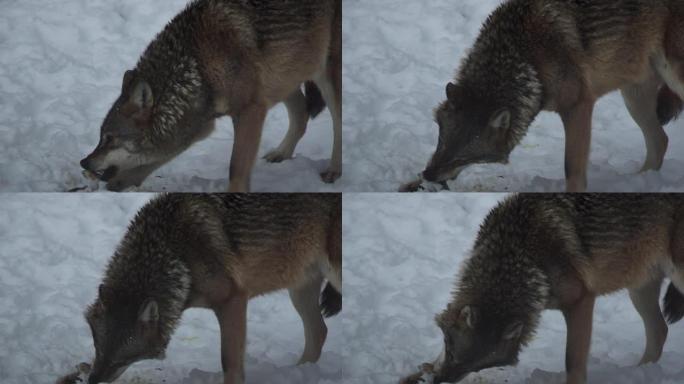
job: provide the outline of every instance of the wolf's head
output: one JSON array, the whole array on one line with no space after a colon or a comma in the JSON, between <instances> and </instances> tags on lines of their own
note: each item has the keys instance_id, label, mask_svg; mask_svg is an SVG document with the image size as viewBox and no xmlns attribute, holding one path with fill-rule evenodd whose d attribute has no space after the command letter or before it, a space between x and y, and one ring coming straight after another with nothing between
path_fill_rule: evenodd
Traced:
<instances>
[{"instance_id":1,"label":"wolf's head","mask_svg":"<svg viewBox=\"0 0 684 384\"><path fill-rule=\"evenodd\" d=\"M467 305L460 308L449 308L443 313L436 317L436 321L444 336L444 349L434 368L435 376L435 383L450 382L456 382L462 379L469 373L492 367L517 364L518 354L523 343L524 324L521 320L511 319L505 323L488 317L486 313L476 307Z\"/></svg>"},{"instance_id":2,"label":"wolf's head","mask_svg":"<svg viewBox=\"0 0 684 384\"><path fill-rule=\"evenodd\" d=\"M114 191L119 191L132 186L139 186L149 174L187 148L196 138L190 132L207 132L213 128L213 118L196 119L199 104L195 94L199 86L196 80L186 80L189 84L171 82L164 98L155 95L149 82L138 74L136 70L129 70L124 75L121 94L109 111L101 127L99 143L92 153L79 162L82 167L102 181L107 182L107 188Z\"/></svg>"},{"instance_id":3,"label":"wolf's head","mask_svg":"<svg viewBox=\"0 0 684 384\"><path fill-rule=\"evenodd\" d=\"M494 107L492 103L486 100L478 100L477 96L469 95L464 87L450 83L446 88L447 100L438 107L435 112L435 119L439 127L439 135L437 148L423 174L424 179L431 182L441 182L456 178L465 167L472 164L485 163L507 163L509 155L515 144L511 145L512 115L513 111L505 107L501 108Z\"/></svg>"},{"instance_id":4,"label":"wolf's head","mask_svg":"<svg viewBox=\"0 0 684 384\"><path fill-rule=\"evenodd\" d=\"M96 354L88 384L107 383L114 381L132 364L143 359L160 359L164 357L164 352L169 340L160 324L159 308L156 300L149 298L143 298L119 294L111 288L101 285L98 298L88 309L85 315L87 322L91 328Z\"/></svg>"}]
</instances>

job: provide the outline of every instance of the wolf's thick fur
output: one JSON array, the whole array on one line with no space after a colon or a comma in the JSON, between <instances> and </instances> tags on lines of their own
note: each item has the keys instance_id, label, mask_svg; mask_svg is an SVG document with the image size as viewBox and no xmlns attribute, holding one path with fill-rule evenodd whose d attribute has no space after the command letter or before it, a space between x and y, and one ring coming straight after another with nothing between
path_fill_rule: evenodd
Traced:
<instances>
[{"instance_id":1,"label":"wolf's thick fur","mask_svg":"<svg viewBox=\"0 0 684 384\"><path fill-rule=\"evenodd\" d=\"M568 334L566 354L567 382L573 384L584 383L592 329L592 315L595 297L628 288L632 302L643 319L647 341L641 364L658 361L667 335L667 326L658 303L662 281L666 277L671 280L666 306L670 320L679 320L683 306L684 278L684 195L659 194L655 195L625 194L553 195L535 195L512 196L492 210L481 226L470 257L464 265L451 302L437 320L446 340L445 351L435 363L435 383L458 381L470 372L493 366L516 364L519 350L531 340L544 309L560 309L565 316ZM415 382L418 376L412 376L406 383Z\"/></svg>"},{"instance_id":2,"label":"wolf's thick fur","mask_svg":"<svg viewBox=\"0 0 684 384\"><path fill-rule=\"evenodd\" d=\"M501 5L486 21L476 42L462 64L455 81L447 86L447 100L434 113L441 128L438 147L422 176L428 181L442 181L456 177L466 165L485 162L507 162L509 154L522 139L537 114L543 110L555 111L562 117L566 132L566 187L569 192L586 190L586 174L591 138L591 120L595 102L609 91L620 90L630 113L643 132L648 153L642 170L660 169L669 139L661 126L680 114L684 94L684 3L678 0L512 0Z\"/></svg>"},{"instance_id":3,"label":"wolf's thick fur","mask_svg":"<svg viewBox=\"0 0 684 384\"><path fill-rule=\"evenodd\" d=\"M148 47L135 68L125 74L121 95L109 112L102 126L100 143L94 152L81 162L82 166L108 183L108 189L120 190L132 185L138 185L154 170L212 132L215 118L226 115L233 118L235 134L230 169L230 191L248 191L251 168L255 162L266 112L277 103L285 102L290 118L289 131L280 146L265 157L270 161L281 161L292 156L297 143L306 130L307 120L319 113L327 103L333 117L334 145L330 168L322 176L326 182L334 182L341 174L341 0L196 0L172 20ZM305 83L306 97L301 89Z\"/></svg>"},{"instance_id":4,"label":"wolf's thick fur","mask_svg":"<svg viewBox=\"0 0 684 384\"><path fill-rule=\"evenodd\" d=\"M305 332L305 349L299 363L318 361L328 331L321 314L331 315L340 311L341 303L341 195L290 195L178 195L159 196L140 210L108 265L96 302L88 308L86 316L92 330L97 353L89 383L115 380L129 364L142 359L161 357L184 310L191 307L205 307L214 311L220 323L222 360L226 384L242 383L247 303L250 298L281 289L288 289L293 303L303 321ZM329 283L322 297L321 290L325 278Z\"/></svg>"}]
</instances>

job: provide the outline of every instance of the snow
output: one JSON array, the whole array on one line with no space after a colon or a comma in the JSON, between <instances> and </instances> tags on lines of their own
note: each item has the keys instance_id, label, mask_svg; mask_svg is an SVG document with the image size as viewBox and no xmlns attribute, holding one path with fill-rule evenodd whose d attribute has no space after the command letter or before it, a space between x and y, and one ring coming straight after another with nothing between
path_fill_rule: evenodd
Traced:
<instances>
[{"instance_id":1,"label":"snow","mask_svg":"<svg viewBox=\"0 0 684 384\"><path fill-rule=\"evenodd\" d=\"M345 303L343 356L347 367L347 384L397 383L400 378L416 371L420 363L433 361L441 351L443 335L432 319L450 302L451 291L461 264L470 250L481 222L491 208L505 196L501 194L421 194L415 195L373 194L345 195L343 208ZM625 291L597 299L594 317L594 329L589 366L589 384L672 384L684 382L684 321L671 326L660 363L635 368L642 355L645 345L643 326ZM521 354L519 363L516 367L494 368L469 375L462 383L552 384L564 382L565 337L565 323L559 311L545 311L535 338Z\"/></svg>"},{"instance_id":2,"label":"snow","mask_svg":"<svg viewBox=\"0 0 684 384\"><path fill-rule=\"evenodd\" d=\"M349 190L364 192L373 191L396 191L400 185L413 180L425 167L436 146L438 131L431 112L446 98L445 86L452 79L462 59L476 38L482 23L501 0L434 0L426 1L404 0L344 0L344 39L343 54L345 172ZM684 187L684 151L684 119L665 127L671 142L661 171L638 174L647 153L641 131L629 115L619 94L613 93L598 101L593 120L593 138L590 165L588 169L589 191L681 191ZM545 111L536 119L524 140L513 152L508 165L487 164L469 167L450 187L457 191L564 191L564 132L559 116Z\"/></svg>"},{"instance_id":3,"label":"snow","mask_svg":"<svg viewBox=\"0 0 684 384\"><path fill-rule=\"evenodd\" d=\"M23 0L4 2L0 14L0 156L0 191L63 191L85 186L90 190L99 188L82 177L79 161L93 150L98 142L100 125L112 103L119 95L123 73L134 66L143 50L168 21L184 7L188 0ZM147 192L164 191L188 191L207 192L227 190L229 161L233 142L233 128L229 118L222 118L218 122L216 131L207 139L197 144L149 177L138 190ZM252 189L256 191L339 191L344 187L344 179L333 186L322 183L318 174L327 169L332 149L332 121L327 111L310 123L308 131L296 149L295 159L279 164L269 164L260 159L253 172ZM287 113L282 104L272 110L267 118L259 153L260 157L277 146L286 133L288 124Z\"/></svg>"},{"instance_id":4,"label":"snow","mask_svg":"<svg viewBox=\"0 0 684 384\"><path fill-rule=\"evenodd\" d=\"M152 197L146 194L0 194L0 382L4 384L53 384L59 377L74 371L74 366L82 361L91 362L95 354L90 331L83 315L86 306L93 302L106 264L138 208ZM318 364L295 365L304 347L303 327L285 291L253 299L249 305L247 346L245 360L247 383L315 383L326 384L343 383L340 344L342 321L339 315L326 321L330 333ZM151 360L134 364L117 382L123 384L174 383L222 383L221 375L219 330L215 316L208 310L192 309L185 312L180 325L170 343L165 361Z\"/></svg>"}]
</instances>

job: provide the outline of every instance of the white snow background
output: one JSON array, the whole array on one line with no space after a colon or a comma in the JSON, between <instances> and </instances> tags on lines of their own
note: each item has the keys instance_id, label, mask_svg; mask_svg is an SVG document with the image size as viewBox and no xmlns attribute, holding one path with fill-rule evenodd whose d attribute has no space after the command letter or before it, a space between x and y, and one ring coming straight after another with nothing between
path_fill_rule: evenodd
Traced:
<instances>
[{"instance_id":1,"label":"white snow background","mask_svg":"<svg viewBox=\"0 0 684 384\"><path fill-rule=\"evenodd\" d=\"M184 8L188 0L8 0L1 3L0 24L0 191L63 191L84 186L91 190L98 187L82 177L79 161L93 150L98 142L100 125L111 105L119 95L122 78L125 71L134 67L143 51L165 24ZM214 192L227 190L229 161L233 142L233 127L229 118L221 118L218 123L216 131L207 139L197 144L150 176L139 189L147 192L168 191ZM340 191L346 181L342 179L332 186L320 181L319 173L327 169L332 149L332 121L327 110L310 124L306 134L295 151L295 159L278 164L270 164L260 159L254 169L251 188L255 191ZM286 110L282 104L271 110L266 122L259 153L260 157L277 146L287 130L288 122Z\"/></svg>"},{"instance_id":2,"label":"white snow background","mask_svg":"<svg viewBox=\"0 0 684 384\"><path fill-rule=\"evenodd\" d=\"M346 180L353 191L396 191L401 184L413 180L425 167L436 146L438 133L432 112L446 97L445 86L453 77L460 63L477 36L484 19L502 2L498 0L344 0L343 32L344 40L344 107ZM643 163L646 152L641 131L629 115L619 94L612 93L598 102L594 113L592 149L588 174L590 191L681 191L684 187L684 118L665 127L671 142L661 171L637 174ZM469 167L450 187L453 191L564 191L564 130L558 115L544 111L532 125L526 138L513 152L508 165L487 164Z\"/></svg>"},{"instance_id":3,"label":"white snow background","mask_svg":"<svg viewBox=\"0 0 684 384\"><path fill-rule=\"evenodd\" d=\"M416 371L419 364L433 361L441 351L443 336L433 319L449 302L457 274L474 241L479 225L491 208L505 197L501 194L448 194L400 196L387 194L362 194L344 198L343 230L344 234L344 291L345 295L344 344L347 384L397 383L402 376ZM671 326L660 363L636 367L646 345L643 326L625 291L598 299L595 307L593 337L588 372L590 384L678 384L684 382L684 321ZM565 324L560 311L545 311L535 339L521 354L519 363L516 367L492 368L470 375L461 383L468 384L559 384L564 383Z\"/></svg>"},{"instance_id":4,"label":"white snow background","mask_svg":"<svg viewBox=\"0 0 684 384\"><path fill-rule=\"evenodd\" d=\"M105 266L135 213L152 196L145 194L0 194L0 384L53 384L59 376L73 372L76 363L93 360L94 352L90 331L83 315L85 308L94 301ZM245 361L247 383L319 383L324 384L343 383L340 344L342 320L339 315L327 320L329 334L318 364L295 365L304 347L303 327L285 291L253 299L249 304L247 343ZM210 310L190 309L185 312L168 348L166 360L149 360L133 364L116 383L132 384L221 383L220 342L217 320Z\"/></svg>"}]
</instances>

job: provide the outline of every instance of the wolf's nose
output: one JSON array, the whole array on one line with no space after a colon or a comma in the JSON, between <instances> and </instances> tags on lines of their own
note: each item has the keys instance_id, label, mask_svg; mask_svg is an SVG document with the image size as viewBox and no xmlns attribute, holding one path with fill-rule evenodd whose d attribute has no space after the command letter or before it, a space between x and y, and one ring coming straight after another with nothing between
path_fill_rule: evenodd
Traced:
<instances>
[{"instance_id":1,"label":"wolf's nose","mask_svg":"<svg viewBox=\"0 0 684 384\"><path fill-rule=\"evenodd\" d=\"M88 160L89 159L85 158L80 161L80 163L81 167L87 170L88 170Z\"/></svg>"}]
</instances>

